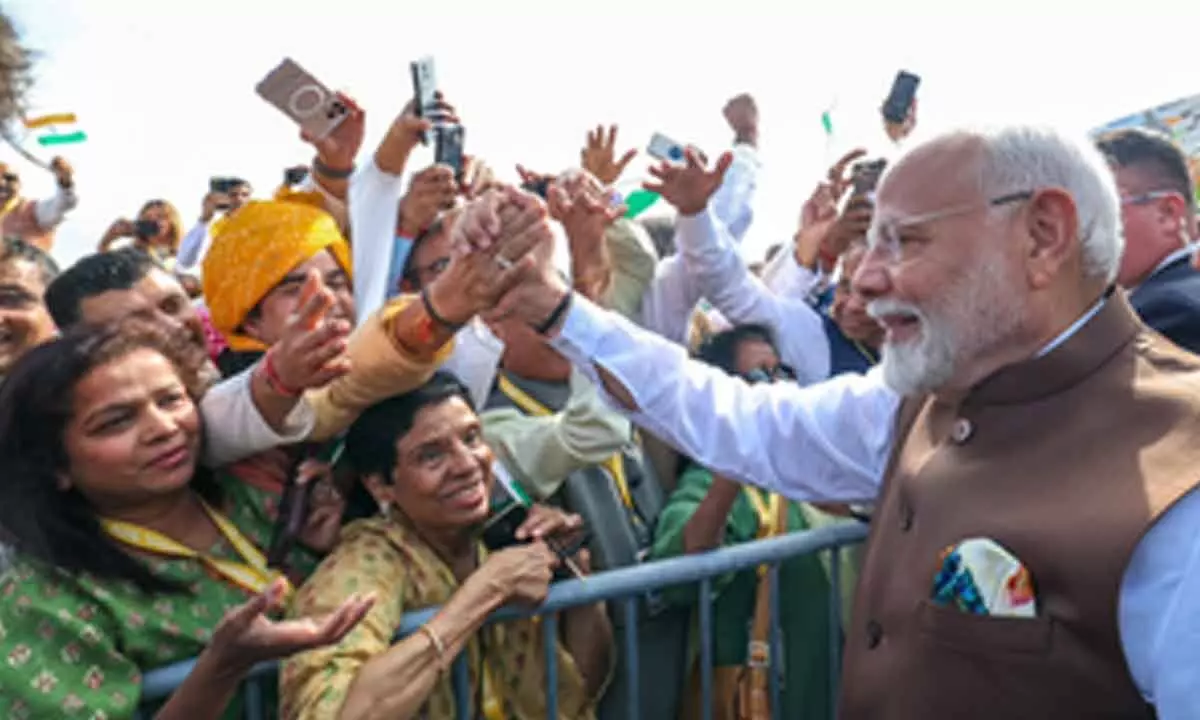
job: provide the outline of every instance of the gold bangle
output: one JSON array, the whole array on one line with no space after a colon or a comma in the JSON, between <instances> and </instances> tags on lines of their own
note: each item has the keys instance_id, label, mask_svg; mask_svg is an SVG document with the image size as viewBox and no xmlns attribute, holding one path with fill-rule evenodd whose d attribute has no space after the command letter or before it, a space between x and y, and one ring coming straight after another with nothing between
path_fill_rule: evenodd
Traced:
<instances>
[{"instance_id":1,"label":"gold bangle","mask_svg":"<svg viewBox=\"0 0 1200 720\"><path fill-rule=\"evenodd\" d=\"M418 631L428 639L436 657L436 662L440 676L445 673L445 661L446 647L443 641L437 633L427 624L420 626Z\"/></svg>"}]
</instances>

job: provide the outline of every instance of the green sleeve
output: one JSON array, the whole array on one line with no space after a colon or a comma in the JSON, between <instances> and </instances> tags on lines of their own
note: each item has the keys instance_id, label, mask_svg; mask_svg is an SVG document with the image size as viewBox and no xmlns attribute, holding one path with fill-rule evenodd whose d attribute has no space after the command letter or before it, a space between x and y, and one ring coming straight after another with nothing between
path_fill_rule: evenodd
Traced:
<instances>
[{"instance_id":1,"label":"green sleeve","mask_svg":"<svg viewBox=\"0 0 1200 720\"><path fill-rule=\"evenodd\" d=\"M0 580L0 718L106 717L113 720L132 717L140 694L141 675L137 664L117 650L117 624L101 605L71 582L37 571L21 563Z\"/></svg>"},{"instance_id":2,"label":"green sleeve","mask_svg":"<svg viewBox=\"0 0 1200 720\"><path fill-rule=\"evenodd\" d=\"M713 477L710 471L693 465L682 474L676 487L659 517L651 557L656 560L684 555L684 529L711 488ZM757 519L744 498L739 496L732 506L726 522L724 545L736 544L754 538L757 527ZM697 599L696 587L684 585L666 589L663 596L670 602L679 605L693 605ZM713 591L718 595L734 577L735 573L728 573L713 579Z\"/></svg>"}]
</instances>

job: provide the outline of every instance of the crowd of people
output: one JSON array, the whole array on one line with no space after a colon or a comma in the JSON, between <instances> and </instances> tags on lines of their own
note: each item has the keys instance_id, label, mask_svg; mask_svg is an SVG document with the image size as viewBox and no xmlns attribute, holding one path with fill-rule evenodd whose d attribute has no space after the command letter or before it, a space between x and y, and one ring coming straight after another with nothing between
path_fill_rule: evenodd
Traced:
<instances>
[{"instance_id":1,"label":"crowd of people","mask_svg":"<svg viewBox=\"0 0 1200 720\"><path fill-rule=\"evenodd\" d=\"M1094 141L1035 126L953 131L915 140L915 106L885 129L900 151L886 164L857 150L836 161L802 204L795 234L752 264L739 247L754 219L760 121L754 97L740 94L722 107L731 145L710 157L695 146L654 166L644 187L673 209L671 216L637 217L616 189L631 159L614 126L587 130L578 166L554 175L523 169L512 180L469 153L459 167L409 165L433 124L460 122L446 96L432 115L406 105L376 148L363 151L365 108L341 95L347 118L313 146L313 161L269 198L238 178L215 179L194 227L162 198L99 233L96 252L62 268L53 259L53 230L79 201L68 161L55 160L56 195L29 200L10 168L0 174L0 716L15 718L235 718L249 701L241 682L261 662L280 661L271 712L281 718L453 718L452 664L465 656L469 718L545 718L548 677L556 683L559 718L624 717L626 623L637 622L642 718L697 718L708 701L717 719L813 718L1199 718L1200 620L1187 599L1200 590L1200 494L1200 274L1191 266L1199 219L1186 156L1166 136L1126 129ZM838 560L796 556L773 574L751 570L715 579L711 600L684 586L639 596L637 618L602 604L570 608L551 625L536 617L488 624L492 612L507 605L538 606L554 581L842 523L870 525L867 546ZM8 20L0 18L0 112L18 116L31 61ZM713 603L714 695L703 699L695 638L698 602ZM196 665L168 700L151 706L140 699L146 673L193 657ZM842 692L832 695L830 636L843 636ZM395 638L405 612L439 608L417 633ZM769 653L771 592L778 590L781 658ZM843 581L843 628L830 628L833 578ZM781 707L770 707L766 673L781 673ZM545 632L556 632L557 670L548 668Z\"/></svg>"}]
</instances>

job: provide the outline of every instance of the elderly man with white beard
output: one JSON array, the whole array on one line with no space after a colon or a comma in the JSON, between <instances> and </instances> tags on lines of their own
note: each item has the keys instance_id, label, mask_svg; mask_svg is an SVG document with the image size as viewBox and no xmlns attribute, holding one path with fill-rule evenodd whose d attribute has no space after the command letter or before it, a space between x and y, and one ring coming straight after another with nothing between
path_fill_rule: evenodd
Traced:
<instances>
[{"instance_id":1,"label":"elderly man with white beard","mask_svg":"<svg viewBox=\"0 0 1200 720\"><path fill-rule=\"evenodd\" d=\"M802 501L877 503L846 647L841 718L1195 718L1195 688L1200 687L1200 614L1192 611L1200 585L1200 449L1200 359L1177 349L1141 324L1113 283L1122 252L1119 200L1109 168L1088 141L1033 127L945 134L907 152L882 179L867 253L853 281L887 331L882 365L864 376L847 374L807 388L783 384L752 386L689 360L683 350L572 294L548 263L533 266L493 312L519 314L577 365L596 377L633 420L716 472ZM659 166L652 188L664 194L695 233L715 231L708 204L727 159L708 172L694 157L679 166ZM483 228L492 222L483 206L467 210Z\"/></svg>"}]
</instances>

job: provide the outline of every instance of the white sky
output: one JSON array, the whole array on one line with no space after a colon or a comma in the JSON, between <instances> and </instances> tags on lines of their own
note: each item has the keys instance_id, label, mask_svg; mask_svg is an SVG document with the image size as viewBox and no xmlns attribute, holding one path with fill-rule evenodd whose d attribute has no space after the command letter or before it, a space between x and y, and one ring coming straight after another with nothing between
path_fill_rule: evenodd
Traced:
<instances>
[{"instance_id":1,"label":"white sky","mask_svg":"<svg viewBox=\"0 0 1200 720\"><path fill-rule=\"evenodd\" d=\"M714 152L730 140L719 111L726 97L747 89L760 99L765 166L750 242L753 254L791 235L800 204L833 152L863 143L883 151L875 108L901 66L924 76L919 98L922 131L970 122L1039 121L1085 129L1147 106L1199 92L1200 2L1099 3L1017 0L969 13L965 3L860 1L840 12L804 10L811 2L618 0L585 4L528 0L429 2L378 0L202 0L11 0L4 5L42 54L34 98L39 112L75 111L91 139L64 152L77 167L81 204L59 234L56 256L68 262L91 250L112 219L131 215L149 197L166 197L192 222L211 175L244 175L262 195L277 187L284 167L312 157L288 119L259 99L252 88L282 57L290 55L330 86L350 91L368 109L368 150L412 92L408 61L427 53L437 56L439 84L459 109L467 129L467 148L515 180L514 162L552 171L575 163L586 130L599 122L620 122L623 143L642 148L655 130ZM52 190L52 179L0 145L0 156L21 169L28 195L38 197ZM836 97L836 140L827 149L819 114Z\"/></svg>"}]
</instances>

